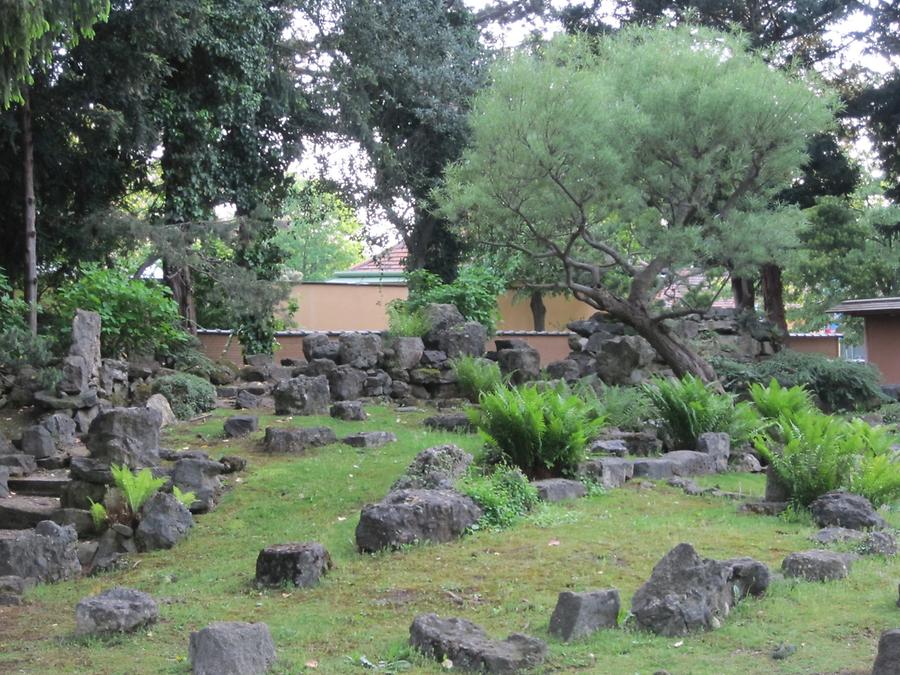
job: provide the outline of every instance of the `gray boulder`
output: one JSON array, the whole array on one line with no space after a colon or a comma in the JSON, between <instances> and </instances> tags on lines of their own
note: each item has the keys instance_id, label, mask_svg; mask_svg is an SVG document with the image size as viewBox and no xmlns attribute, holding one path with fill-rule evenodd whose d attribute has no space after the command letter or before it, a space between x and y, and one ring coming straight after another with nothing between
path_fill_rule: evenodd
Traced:
<instances>
[{"instance_id":1,"label":"gray boulder","mask_svg":"<svg viewBox=\"0 0 900 675\"><path fill-rule=\"evenodd\" d=\"M91 380L98 381L101 362L101 316L95 312L77 309L72 324L71 343L69 355L83 357L87 374Z\"/></svg>"},{"instance_id":2,"label":"gray boulder","mask_svg":"<svg viewBox=\"0 0 900 675\"><path fill-rule=\"evenodd\" d=\"M65 413L55 413L42 420L40 424L49 432L58 449L64 449L74 445L77 441L77 426L75 421L72 417Z\"/></svg>"},{"instance_id":3,"label":"gray boulder","mask_svg":"<svg viewBox=\"0 0 900 675\"><path fill-rule=\"evenodd\" d=\"M886 526L884 519L878 514L866 498L858 495L842 491L832 491L823 495L811 503L809 508L815 522L821 527L844 527L850 529L860 530L873 528L880 529Z\"/></svg>"},{"instance_id":4,"label":"gray boulder","mask_svg":"<svg viewBox=\"0 0 900 675\"><path fill-rule=\"evenodd\" d=\"M662 454L661 459L672 463L674 476L691 476L717 473L720 465L723 469L727 468L727 460L722 464L714 455L696 451L684 450L679 450Z\"/></svg>"},{"instance_id":5,"label":"gray boulder","mask_svg":"<svg viewBox=\"0 0 900 675\"><path fill-rule=\"evenodd\" d=\"M222 487L219 476L224 472L225 467L218 462L206 459L185 458L175 461L171 476L172 484L178 487L184 493L191 492L195 493L195 502L189 507L192 512L199 513L207 512L214 507Z\"/></svg>"},{"instance_id":6,"label":"gray boulder","mask_svg":"<svg viewBox=\"0 0 900 675\"><path fill-rule=\"evenodd\" d=\"M650 579L637 590L632 601L632 611L639 627L657 634L671 637L699 630L710 630L718 627L728 614L734 601L730 582L731 566L714 560L701 559L690 544L683 543L670 550L654 567Z\"/></svg>"},{"instance_id":7,"label":"gray boulder","mask_svg":"<svg viewBox=\"0 0 900 675\"><path fill-rule=\"evenodd\" d=\"M466 413L461 412L459 413L448 413L431 416L423 420L423 424L431 429L439 431L468 432L474 432L475 428Z\"/></svg>"},{"instance_id":8,"label":"gray boulder","mask_svg":"<svg viewBox=\"0 0 900 675\"><path fill-rule=\"evenodd\" d=\"M0 530L0 576L12 575L47 583L76 578L81 572L81 567L76 551L77 534L73 526L62 527L51 521L47 520L38 523L34 530Z\"/></svg>"},{"instance_id":9,"label":"gray boulder","mask_svg":"<svg viewBox=\"0 0 900 675\"><path fill-rule=\"evenodd\" d=\"M764 470L760 462L756 456L750 453L741 453L731 464L731 470L738 472L760 473L764 471Z\"/></svg>"},{"instance_id":10,"label":"gray boulder","mask_svg":"<svg viewBox=\"0 0 900 675\"><path fill-rule=\"evenodd\" d=\"M644 458L632 460L624 460L629 461L633 464L633 476L656 480L666 479L676 475L675 466L674 462L668 458L658 457L656 458ZM686 472L678 475L691 475Z\"/></svg>"},{"instance_id":11,"label":"gray boulder","mask_svg":"<svg viewBox=\"0 0 900 675\"><path fill-rule=\"evenodd\" d=\"M113 479L112 474L108 463L100 460L89 457L76 456L71 457L69 469L70 469L71 478L87 482L99 484L113 484Z\"/></svg>"},{"instance_id":12,"label":"gray boulder","mask_svg":"<svg viewBox=\"0 0 900 675\"><path fill-rule=\"evenodd\" d=\"M255 416L245 415L231 416L223 423L223 429L226 436L230 438L240 438L258 430L259 428L259 418Z\"/></svg>"},{"instance_id":13,"label":"gray boulder","mask_svg":"<svg viewBox=\"0 0 900 675\"><path fill-rule=\"evenodd\" d=\"M37 467L35 457L22 453L11 453L13 454L0 455L0 466L7 468L9 476L23 476L28 475L36 471Z\"/></svg>"},{"instance_id":14,"label":"gray boulder","mask_svg":"<svg viewBox=\"0 0 900 675\"><path fill-rule=\"evenodd\" d=\"M62 377L57 385L57 390L62 393L67 394L77 394L87 389L90 382L90 373L85 359L81 356L74 356L70 355L63 358L60 368L62 373Z\"/></svg>"},{"instance_id":15,"label":"gray boulder","mask_svg":"<svg viewBox=\"0 0 900 675\"><path fill-rule=\"evenodd\" d=\"M715 462L715 470L719 472L727 471L728 466L728 462L731 452L731 440L729 434L722 432L708 432L699 435L697 442L697 451L704 453L712 457Z\"/></svg>"},{"instance_id":16,"label":"gray boulder","mask_svg":"<svg viewBox=\"0 0 900 675\"><path fill-rule=\"evenodd\" d=\"M423 313L430 327L424 338L424 342L426 346L433 347L437 341L439 334L454 326L464 323L465 319L455 306L450 304L435 304L428 305L424 308Z\"/></svg>"},{"instance_id":17,"label":"gray boulder","mask_svg":"<svg viewBox=\"0 0 900 675\"><path fill-rule=\"evenodd\" d=\"M611 440L603 439L598 439L591 442L588 448L588 454L599 454L610 455L618 457L623 457L628 454L628 448L626 443L620 439Z\"/></svg>"},{"instance_id":18,"label":"gray boulder","mask_svg":"<svg viewBox=\"0 0 900 675\"><path fill-rule=\"evenodd\" d=\"M880 636L876 658L871 675L897 675L900 671L900 629L891 629L883 632Z\"/></svg>"},{"instance_id":19,"label":"gray boulder","mask_svg":"<svg viewBox=\"0 0 900 675\"><path fill-rule=\"evenodd\" d=\"M579 467L579 473L607 489L620 487L634 476L635 466L634 461L617 457L604 457L583 462Z\"/></svg>"},{"instance_id":20,"label":"gray boulder","mask_svg":"<svg viewBox=\"0 0 900 675\"><path fill-rule=\"evenodd\" d=\"M532 485L537 489L539 497L542 501L549 502L557 502L567 500L580 498L586 495L586 490L585 486L581 481L559 478L552 478L543 480L533 481Z\"/></svg>"},{"instance_id":21,"label":"gray boulder","mask_svg":"<svg viewBox=\"0 0 900 675\"><path fill-rule=\"evenodd\" d=\"M480 356L484 354L487 340L487 329L478 322L466 322L437 333L435 343L437 349L446 353L450 359L462 356Z\"/></svg>"},{"instance_id":22,"label":"gray boulder","mask_svg":"<svg viewBox=\"0 0 900 675\"><path fill-rule=\"evenodd\" d=\"M573 382L577 380L581 377L581 369L577 361L573 359L564 359L549 363L545 368L550 379L556 379L563 380L567 382Z\"/></svg>"},{"instance_id":23,"label":"gray boulder","mask_svg":"<svg viewBox=\"0 0 900 675\"><path fill-rule=\"evenodd\" d=\"M227 622L215 622L202 629L191 633L189 643L189 655L194 675L258 675L269 671L276 659L276 650L268 626L263 623Z\"/></svg>"},{"instance_id":24,"label":"gray boulder","mask_svg":"<svg viewBox=\"0 0 900 675\"><path fill-rule=\"evenodd\" d=\"M89 509L92 501L98 503L103 503L107 490L107 486L101 483L96 483L73 479L67 484L63 486L60 495L60 504L62 508Z\"/></svg>"},{"instance_id":25,"label":"gray boulder","mask_svg":"<svg viewBox=\"0 0 900 675\"><path fill-rule=\"evenodd\" d=\"M76 606L76 635L105 635L129 632L156 622L159 617L159 609L152 597L146 593L130 588L117 587L99 594L82 599Z\"/></svg>"},{"instance_id":26,"label":"gray boulder","mask_svg":"<svg viewBox=\"0 0 900 675\"><path fill-rule=\"evenodd\" d=\"M464 474L473 460L473 456L452 443L428 448L418 453L401 477L392 485L392 490L409 489L451 489L454 482Z\"/></svg>"},{"instance_id":27,"label":"gray boulder","mask_svg":"<svg viewBox=\"0 0 900 675\"><path fill-rule=\"evenodd\" d=\"M265 432L264 451L278 453L303 453L309 448L322 446L337 442L337 437L333 430L328 427L282 428L268 427Z\"/></svg>"},{"instance_id":28,"label":"gray boulder","mask_svg":"<svg viewBox=\"0 0 900 675\"><path fill-rule=\"evenodd\" d=\"M365 372L348 365L342 365L328 373L327 377L331 398L336 401L357 399L363 394L363 390L368 376Z\"/></svg>"},{"instance_id":29,"label":"gray boulder","mask_svg":"<svg viewBox=\"0 0 900 675\"><path fill-rule=\"evenodd\" d=\"M361 401L350 401L346 400L344 401L338 401L333 404L330 409L330 413L331 417L347 421L362 421L366 420L368 416Z\"/></svg>"},{"instance_id":30,"label":"gray boulder","mask_svg":"<svg viewBox=\"0 0 900 675\"><path fill-rule=\"evenodd\" d=\"M820 530L809 537L810 540L820 544L827 545L851 541L856 542L860 541L864 538L865 534L861 531L840 527L828 527Z\"/></svg>"},{"instance_id":31,"label":"gray boulder","mask_svg":"<svg viewBox=\"0 0 900 675\"><path fill-rule=\"evenodd\" d=\"M327 414L331 394L328 381L324 376L310 377L300 376L278 382L273 392L276 414L304 415Z\"/></svg>"},{"instance_id":32,"label":"gray boulder","mask_svg":"<svg viewBox=\"0 0 900 675\"><path fill-rule=\"evenodd\" d=\"M381 397L390 395L392 386L392 377L385 371L379 369L374 371L369 371L363 385L363 395L367 397Z\"/></svg>"},{"instance_id":33,"label":"gray boulder","mask_svg":"<svg viewBox=\"0 0 900 675\"><path fill-rule=\"evenodd\" d=\"M380 335L376 334L348 333L342 333L339 339L339 363L363 370L376 367L383 352L382 340Z\"/></svg>"},{"instance_id":34,"label":"gray boulder","mask_svg":"<svg viewBox=\"0 0 900 675\"><path fill-rule=\"evenodd\" d=\"M131 408L114 408L99 414L92 422L85 442L93 458L101 460L109 464L124 465L131 469L137 469L159 465L159 434L161 423L161 416L158 411L145 408L133 407Z\"/></svg>"},{"instance_id":35,"label":"gray boulder","mask_svg":"<svg viewBox=\"0 0 900 675\"><path fill-rule=\"evenodd\" d=\"M722 563L730 568L730 574L729 578L737 600L749 596L759 597L763 595L769 587L771 580L771 574L767 565L748 557L743 557L722 561Z\"/></svg>"},{"instance_id":36,"label":"gray boulder","mask_svg":"<svg viewBox=\"0 0 900 675\"><path fill-rule=\"evenodd\" d=\"M161 427L165 427L176 424L178 420L172 409L168 399L162 394L157 393L150 396L145 403L145 407L159 412L161 420Z\"/></svg>"},{"instance_id":37,"label":"gray boulder","mask_svg":"<svg viewBox=\"0 0 900 675\"><path fill-rule=\"evenodd\" d=\"M655 351L645 339L639 336L623 336L612 338L595 343L593 337L589 340L588 351L594 351L594 357L596 364L596 372L605 383L612 385L637 384L643 378L635 378L634 371L641 371L652 363L655 357Z\"/></svg>"},{"instance_id":38,"label":"gray boulder","mask_svg":"<svg viewBox=\"0 0 900 675\"><path fill-rule=\"evenodd\" d=\"M482 510L469 498L451 490L432 490L410 489L391 492L381 502L364 506L356 531L356 543L360 552L374 552L384 549L396 549L404 545L427 542L442 543L457 539L482 516Z\"/></svg>"},{"instance_id":39,"label":"gray boulder","mask_svg":"<svg viewBox=\"0 0 900 675\"><path fill-rule=\"evenodd\" d=\"M21 443L22 447L22 452L31 456L37 459L43 459L55 455L57 451L57 446L50 432L43 425L34 425L23 430Z\"/></svg>"},{"instance_id":40,"label":"gray boulder","mask_svg":"<svg viewBox=\"0 0 900 675\"><path fill-rule=\"evenodd\" d=\"M254 394L247 390L241 389L243 390L238 391L235 398L235 409L256 409L262 407L262 397L258 395Z\"/></svg>"},{"instance_id":41,"label":"gray boulder","mask_svg":"<svg viewBox=\"0 0 900 675\"><path fill-rule=\"evenodd\" d=\"M616 628L620 606L619 593L617 589L603 590L577 593L566 591L559 593L557 604L550 619L549 632L566 642L586 636L604 628Z\"/></svg>"},{"instance_id":42,"label":"gray boulder","mask_svg":"<svg viewBox=\"0 0 900 675\"><path fill-rule=\"evenodd\" d=\"M140 521L135 533L135 541L138 548L143 551L171 548L185 537L195 522L189 509L169 494L157 491L142 507L140 513Z\"/></svg>"},{"instance_id":43,"label":"gray boulder","mask_svg":"<svg viewBox=\"0 0 900 675\"><path fill-rule=\"evenodd\" d=\"M339 367L336 362L330 359L314 359L301 368L296 370L303 372L297 372L296 375L305 375L311 377L322 375L327 375Z\"/></svg>"},{"instance_id":44,"label":"gray boulder","mask_svg":"<svg viewBox=\"0 0 900 675\"><path fill-rule=\"evenodd\" d=\"M540 375L540 354L537 350L529 347L514 349L509 349L498 352L498 363L502 372L509 375L512 383L517 385L537 379Z\"/></svg>"},{"instance_id":45,"label":"gray boulder","mask_svg":"<svg viewBox=\"0 0 900 675\"><path fill-rule=\"evenodd\" d=\"M418 337L396 337L390 339L388 346L390 353L385 355L388 367L393 370L410 370L418 366L425 350L423 340Z\"/></svg>"},{"instance_id":46,"label":"gray boulder","mask_svg":"<svg viewBox=\"0 0 900 675\"><path fill-rule=\"evenodd\" d=\"M789 555L782 561L782 570L786 577L798 578L810 581L828 581L842 579L849 575L855 555L824 550L809 550L811 551L796 552Z\"/></svg>"},{"instance_id":47,"label":"gray boulder","mask_svg":"<svg viewBox=\"0 0 900 675\"><path fill-rule=\"evenodd\" d=\"M897 552L897 545L895 537L890 532L884 531L873 531L867 533L857 549L861 555L873 555L894 556Z\"/></svg>"},{"instance_id":48,"label":"gray boulder","mask_svg":"<svg viewBox=\"0 0 900 675\"><path fill-rule=\"evenodd\" d=\"M303 337L303 350L305 358L309 362L318 359L328 359L333 361L337 360L340 348L339 343L331 340L325 333L314 333Z\"/></svg>"},{"instance_id":49,"label":"gray boulder","mask_svg":"<svg viewBox=\"0 0 900 675\"><path fill-rule=\"evenodd\" d=\"M542 640L517 633L512 634L504 640L492 640L481 627L466 620L453 617L442 618L435 614L423 614L415 617L410 628L410 645L427 657L440 661L450 659L455 669L471 671L497 673L515 673L535 667L547 657L547 646Z\"/></svg>"},{"instance_id":50,"label":"gray boulder","mask_svg":"<svg viewBox=\"0 0 900 675\"><path fill-rule=\"evenodd\" d=\"M293 543L268 546L259 553L256 563L256 583L261 586L275 587L290 584L299 587L310 587L316 585L319 581L332 567L331 558L325 547L315 541L306 543Z\"/></svg>"},{"instance_id":51,"label":"gray boulder","mask_svg":"<svg viewBox=\"0 0 900 675\"><path fill-rule=\"evenodd\" d=\"M368 432L359 432L345 437L340 441L355 448L366 448L368 449L381 447L397 440L397 436L393 432L375 431Z\"/></svg>"}]
</instances>

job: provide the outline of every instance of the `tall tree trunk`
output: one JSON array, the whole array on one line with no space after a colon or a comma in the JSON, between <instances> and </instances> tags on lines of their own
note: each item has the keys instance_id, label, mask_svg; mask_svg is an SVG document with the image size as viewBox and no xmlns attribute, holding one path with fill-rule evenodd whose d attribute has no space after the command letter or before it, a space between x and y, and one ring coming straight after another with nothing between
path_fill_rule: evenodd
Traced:
<instances>
[{"instance_id":1,"label":"tall tree trunk","mask_svg":"<svg viewBox=\"0 0 900 675\"><path fill-rule=\"evenodd\" d=\"M173 297L177 304L186 330L194 336L197 332L196 309L194 298L190 267L176 267L164 262L164 275L166 282L172 291Z\"/></svg>"},{"instance_id":2,"label":"tall tree trunk","mask_svg":"<svg viewBox=\"0 0 900 675\"><path fill-rule=\"evenodd\" d=\"M773 324L786 336L788 331L783 293L782 269L777 265L768 263L761 266L761 286L765 311L767 319Z\"/></svg>"},{"instance_id":3,"label":"tall tree trunk","mask_svg":"<svg viewBox=\"0 0 900 675\"><path fill-rule=\"evenodd\" d=\"M747 277L733 276L731 280L734 300L736 309L741 312L755 309L755 291L753 279Z\"/></svg>"},{"instance_id":4,"label":"tall tree trunk","mask_svg":"<svg viewBox=\"0 0 900 675\"><path fill-rule=\"evenodd\" d=\"M32 335L37 335L37 281L36 258L36 204L34 188L34 170L32 120L29 89L25 87L23 92L24 98L22 109L23 180L24 184L25 214L25 298L29 308L29 327Z\"/></svg>"},{"instance_id":5,"label":"tall tree trunk","mask_svg":"<svg viewBox=\"0 0 900 675\"><path fill-rule=\"evenodd\" d=\"M530 298L530 308L532 313L534 330L542 332L546 330L546 326L545 322L546 316L546 307L543 301L543 294L537 290L532 290Z\"/></svg>"}]
</instances>

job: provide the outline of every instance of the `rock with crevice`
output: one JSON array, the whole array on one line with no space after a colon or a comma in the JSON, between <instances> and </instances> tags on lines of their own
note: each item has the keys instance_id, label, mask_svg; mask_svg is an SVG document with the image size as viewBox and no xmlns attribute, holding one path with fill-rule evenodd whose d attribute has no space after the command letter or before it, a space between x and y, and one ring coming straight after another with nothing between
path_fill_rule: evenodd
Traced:
<instances>
[{"instance_id":1,"label":"rock with crevice","mask_svg":"<svg viewBox=\"0 0 900 675\"><path fill-rule=\"evenodd\" d=\"M256 563L256 582L259 586L276 587L288 584L299 587L310 587L316 585L319 581L332 567L331 557L323 545L317 542L275 544L265 548L259 553Z\"/></svg>"},{"instance_id":2,"label":"rock with crevice","mask_svg":"<svg viewBox=\"0 0 900 675\"><path fill-rule=\"evenodd\" d=\"M99 414L91 424L85 442L93 458L114 465L122 465L134 470L159 465L159 434L162 420L159 411L147 408L133 407L131 408L113 408Z\"/></svg>"},{"instance_id":3,"label":"rock with crevice","mask_svg":"<svg viewBox=\"0 0 900 675\"><path fill-rule=\"evenodd\" d=\"M156 622L159 617L158 605L150 595L135 589L121 587L117 587L83 599L76 606L76 635L106 635L131 632Z\"/></svg>"},{"instance_id":4,"label":"rock with crevice","mask_svg":"<svg viewBox=\"0 0 900 675\"><path fill-rule=\"evenodd\" d=\"M331 396L328 379L323 376L312 377L301 376L280 381L274 388L273 393L276 414L305 415L327 414Z\"/></svg>"},{"instance_id":5,"label":"rock with crevice","mask_svg":"<svg viewBox=\"0 0 900 675\"><path fill-rule=\"evenodd\" d=\"M39 522L33 530L0 530L0 576L13 575L46 583L75 578L82 573L76 550L77 534L72 526L61 526L49 520Z\"/></svg>"},{"instance_id":6,"label":"rock with crevice","mask_svg":"<svg viewBox=\"0 0 900 675\"><path fill-rule=\"evenodd\" d=\"M363 406L362 402L353 400L347 400L343 401L337 401L330 407L330 415L332 418L339 419L346 421L365 421L368 416Z\"/></svg>"},{"instance_id":7,"label":"rock with crevice","mask_svg":"<svg viewBox=\"0 0 900 675\"><path fill-rule=\"evenodd\" d=\"M171 495L163 492L156 492L142 507L140 513L140 521L135 533L135 541L138 548L143 551L171 548L186 536L195 522L189 509Z\"/></svg>"}]
</instances>

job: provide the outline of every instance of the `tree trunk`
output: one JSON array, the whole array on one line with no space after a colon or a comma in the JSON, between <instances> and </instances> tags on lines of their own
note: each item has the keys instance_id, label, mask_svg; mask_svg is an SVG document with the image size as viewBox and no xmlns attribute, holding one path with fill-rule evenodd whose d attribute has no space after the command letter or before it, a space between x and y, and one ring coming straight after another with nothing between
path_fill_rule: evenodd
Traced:
<instances>
[{"instance_id":1,"label":"tree trunk","mask_svg":"<svg viewBox=\"0 0 900 675\"><path fill-rule=\"evenodd\" d=\"M761 283L764 306L767 319L773 324L786 336L788 332L783 294L782 269L777 265L769 263L761 266Z\"/></svg>"},{"instance_id":2,"label":"tree trunk","mask_svg":"<svg viewBox=\"0 0 900 675\"><path fill-rule=\"evenodd\" d=\"M636 322L633 326L639 334L646 339L659 355L672 369L678 378L689 374L695 376L708 383L716 380L717 376L712 367L688 345L674 338L669 330L659 323L648 319L643 319Z\"/></svg>"},{"instance_id":3,"label":"tree trunk","mask_svg":"<svg viewBox=\"0 0 900 675\"><path fill-rule=\"evenodd\" d=\"M36 205L34 187L34 169L32 123L32 116L30 104L30 94L26 86L23 91L24 99L22 110L23 180L24 184L25 214L25 297L29 310L29 327L32 335L37 335L37 281L36 258Z\"/></svg>"},{"instance_id":4,"label":"tree trunk","mask_svg":"<svg viewBox=\"0 0 900 675\"><path fill-rule=\"evenodd\" d=\"M172 291L173 297L177 304L186 330L194 336L197 332L196 309L194 299L190 267L173 267L164 262L164 275L166 282Z\"/></svg>"},{"instance_id":5,"label":"tree trunk","mask_svg":"<svg viewBox=\"0 0 900 675\"><path fill-rule=\"evenodd\" d=\"M542 332L546 330L545 324L546 314L546 308L543 299L542 292L535 290L531 292L530 301L530 308L532 313L534 330Z\"/></svg>"},{"instance_id":6,"label":"tree trunk","mask_svg":"<svg viewBox=\"0 0 900 675\"><path fill-rule=\"evenodd\" d=\"M740 312L755 310L755 292L753 279L746 277L733 276L731 280L734 300L736 309Z\"/></svg>"}]
</instances>

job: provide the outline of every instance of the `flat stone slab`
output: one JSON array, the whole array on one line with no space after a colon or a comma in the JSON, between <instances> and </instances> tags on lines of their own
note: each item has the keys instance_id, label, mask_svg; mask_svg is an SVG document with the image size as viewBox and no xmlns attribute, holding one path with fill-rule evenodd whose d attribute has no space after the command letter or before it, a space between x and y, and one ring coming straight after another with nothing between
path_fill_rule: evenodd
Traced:
<instances>
[{"instance_id":1,"label":"flat stone slab","mask_svg":"<svg viewBox=\"0 0 900 675\"><path fill-rule=\"evenodd\" d=\"M60 497L64 489L70 482L69 476L62 473L57 474L49 473L37 473L27 476L12 477L7 481L10 490L20 496L37 496Z\"/></svg>"},{"instance_id":2,"label":"flat stone slab","mask_svg":"<svg viewBox=\"0 0 900 675\"><path fill-rule=\"evenodd\" d=\"M620 487L634 476L635 461L616 457L606 457L586 461L579 466L579 473L596 482L604 488L615 488Z\"/></svg>"},{"instance_id":3,"label":"flat stone slab","mask_svg":"<svg viewBox=\"0 0 900 675\"><path fill-rule=\"evenodd\" d=\"M468 415L464 413L449 413L429 417L423 420L423 424L433 430L461 432L468 433L474 433L476 430L470 421Z\"/></svg>"},{"instance_id":4,"label":"flat stone slab","mask_svg":"<svg viewBox=\"0 0 900 675\"><path fill-rule=\"evenodd\" d=\"M302 453L311 448L324 446L337 441L337 437L333 430L327 427L285 428L267 427L265 435L264 448L267 452L280 453Z\"/></svg>"},{"instance_id":5,"label":"flat stone slab","mask_svg":"<svg viewBox=\"0 0 900 675\"><path fill-rule=\"evenodd\" d=\"M559 478L541 480L532 482L532 485L537 489L539 498L543 501L548 502L556 502L584 497L586 494L586 487L581 481Z\"/></svg>"},{"instance_id":6,"label":"flat stone slab","mask_svg":"<svg viewBox=\"0 0 900 675\"><path fill-rule=\"evenodd\" d=\"M117 587L93 596L82 599L76 606L76 635L104 635L129 632L157 621L159 616L158 606L151 596L146 593L130 588Z\"/></svg>"},{"instance_id":7,"label":"flat stone slab","mask_svg":"<svg viewBox=\"0 0 900 675\"><path fill-rule=\"evenodd\" d=\"M16 530L34 528L40 521L51 520L54 513L60 509L60 499L51 497L13 496L0 500L0 529Z\"/></svg>"},{"instance_id":8,"label":"flat stone slab","mask_svg":"<svg viewBox=\"0 0 900 675\"><path fill-rule=\"evenodd\" d=\"M707 453L688 450L678 450L663 454L660 459L672 462L673 466L673 471L676 476L689 476L710 474L717 473L719 468L716 457ZM726 463L721 465L722 470L728 467Z\"/></svg>"},{"instance_id":9,"label":"flat stone slab","mask_svg":"<svg viewBox=\"0 0 900 675\"><path fill-rule=\"evenodd\" d=\"M396 436L393 432L375 431L368 432L360 432L344 437L341 442L356 448L375 448L380 447L397 440Z\"/></svg>"},{"instance_id":10,"label":"flat stone slab","mask_svg":"<svg viewBox=\"0 0 900 675\"><path fill-rule=\"evenodd\" d=\"M786 577L798 578L810 581L828 581L842 579L848 576L856 556L852 554L835 552L826 550L811 550L789 554L783 561L782 570Z\"/></svg>"}]
</instances>

